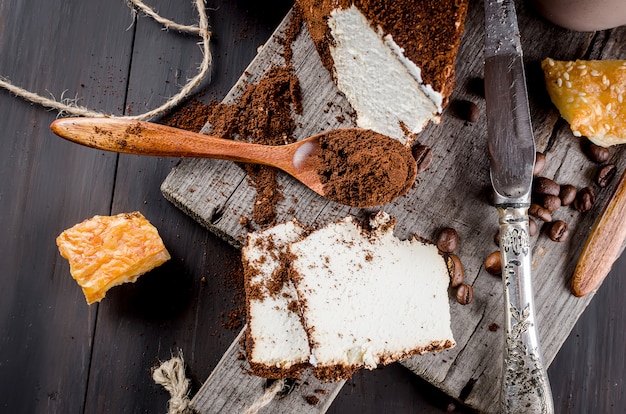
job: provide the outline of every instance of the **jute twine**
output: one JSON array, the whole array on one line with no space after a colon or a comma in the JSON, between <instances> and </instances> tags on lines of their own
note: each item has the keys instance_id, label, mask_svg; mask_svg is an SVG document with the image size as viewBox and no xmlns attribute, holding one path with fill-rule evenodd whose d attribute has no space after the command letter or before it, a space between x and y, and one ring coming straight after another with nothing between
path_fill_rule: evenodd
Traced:
<instances>
[{"instance_id":1,"label":"jute twine","mask_svg":"<svg viewBox=\"0 0 626 414\"><path fill-rule=\"evenodd\" d=\"M168 414L192 414L193 410L190 405L189 392L190 381L185 377L185 369L182 351L179 351L178 356L174 356L169 360L164 362L154 370L152 376L154 381L158 384L163 386L170 393L170 399L168 402Z\"/></svg>"},{"instance_id":2,"label":"jute twine","mask_svg":"<svg viewBox=\"0 0 626 414\"><path fill-rule=\"evenodd\" d=\"M166 113L175 107L191 94L194 89L206 78L210 70L212 59L209 45L212 35L208 27L208 20L204 0L194 0L199 17L199 26L182 25L162 17L140 0L126 0L135 14L140 11L163 25L164 29L170 29L199 36L201 40L200 44L203 56L197 75L190 79L177 94L173 96L160 106L154 109L138 115L130 116L119 116L119 118L138 120L149 120L159 115ZM112 115L90 110L82 106L77 105L76 100L62 98L59 102L54 98L47 98L12 84L8 79L0 77L0 86L13 94L33 103L58 111L60 115L66 115L92 117L103 117Z\"/></svg>"},{"instance_id":3,"label":"jute twine","mask_svg":"<svg viewBox=\"0 0 626 414\"><path fill-rule=\"evenodd\" d=\"M267 388L264 394L255 401L243 414L254 414L258 413L261 409L268 405L274 398L284 387L286 383L284 379L280 379L273 382L270 387Z\"/></svg>"},{"instance_id":4,"label":"jute twine","mask_svg":"<svg viewBox=\"0 0 626 414\"><path fill-rule=\"evenodd\" d=\"M190 404L189 393L190 380L185 377L185 368L182 350L179 350L178 355L173 357L169 360L162 363L154 370L152 376L154 381L158 384L163 386L170 393L170 399L168 402L168 414L192 414L194 411ZM244 414L257 414L260 410L268 405L285 386L286 382L283 378L274 382L265 391L249 408L245 410Z\"/></svg>"}]
</instances>

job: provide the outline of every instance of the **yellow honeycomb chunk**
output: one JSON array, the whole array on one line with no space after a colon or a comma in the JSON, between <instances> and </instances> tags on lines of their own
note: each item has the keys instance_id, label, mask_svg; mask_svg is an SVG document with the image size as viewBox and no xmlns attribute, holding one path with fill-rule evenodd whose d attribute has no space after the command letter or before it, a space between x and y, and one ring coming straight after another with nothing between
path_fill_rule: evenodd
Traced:
<instances>
[{"instance_id":1,"label":"yellow honeycomb chunk","mask_svg":"<svg viewBox=\"0 0 626 414\"><path fill-rule=\"evenodd\" d=\"M626 60L593 60L559 61L548 58L541 61L547 89L551 99L563 118L569 123L574 136L585 136L598 145L607 147L618 144L626 143Z\"/></svg>"},{"instance_id":2,"label":"yellow honeycomb chunk","mask_svg":"<svg viewBox=\"0 0 626 414\"><path fill-rule=\"evenodd\" d=\"M99 302L110 288L128 282L135 282L138 277L169 260L170 256L163 243L156 228L139 212L117 214L113 216L94 216L62 232L56 240L61 256L69 261L71 275L82 289L88 304Z\"/></svg>"}]
</instances>

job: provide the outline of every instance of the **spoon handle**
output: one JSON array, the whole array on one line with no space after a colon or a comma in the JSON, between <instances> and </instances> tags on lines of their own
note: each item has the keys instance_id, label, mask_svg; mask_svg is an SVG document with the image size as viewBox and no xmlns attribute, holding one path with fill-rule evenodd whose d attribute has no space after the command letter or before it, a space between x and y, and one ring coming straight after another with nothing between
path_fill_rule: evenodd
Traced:
<instances>
[{"instance_id":1,"label":"spoon handle","mask_svg":"<svg viewBox=\"0 0 626 414\"><path fill-rule=\"evenodd\" d=\"M174 157L216 158L233 161L269 165L283 168L283 161L291 161L288 146L280 146L272 147L220 138L153 123L141 121L112 118L63 118L53 122L50 127L54 133L66 139L92 148L129 154Z\"/></svg>"}]
</instances>

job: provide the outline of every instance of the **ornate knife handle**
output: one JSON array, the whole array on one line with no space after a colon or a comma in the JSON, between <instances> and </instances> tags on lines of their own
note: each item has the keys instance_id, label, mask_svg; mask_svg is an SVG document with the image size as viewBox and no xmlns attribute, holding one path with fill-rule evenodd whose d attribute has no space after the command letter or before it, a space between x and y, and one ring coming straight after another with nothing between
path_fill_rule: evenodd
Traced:
<instances>
[{"instance_id":1,"label":"ornate knife handle","mask_svg":"<svg viewBox=\"0 0 626 414\"><path fill-rule=\"evenodd\" d=\"M528 204L498 206L500 230L500 247L502 262L502 274L504 286L505 310L505 336L504 361L501 396L504 413L526 414L535 413L554 413L553 402L548 377L542 360L536 328L531 277L531 254L529 230Z\"/></svg>"}]
</instances>

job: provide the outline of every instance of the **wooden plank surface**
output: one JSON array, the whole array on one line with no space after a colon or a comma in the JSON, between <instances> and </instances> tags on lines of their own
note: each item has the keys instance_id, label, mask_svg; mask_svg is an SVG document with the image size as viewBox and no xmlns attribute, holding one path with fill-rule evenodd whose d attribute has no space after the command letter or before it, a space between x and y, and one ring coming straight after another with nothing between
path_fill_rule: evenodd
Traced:
<instances>
[{"instance_id":1,"label":"wooden plank surface","mask_svg":"<svg viewBox=\"0 0 626 414\"><path fill-rule=\"evenodd\" d=\"M84 297L68 274L67 262L60 261L54 239L62 230L76 223L76 217L85 217L95 210L107 213L110 207L114 180L115 155L85 149L51 138L48 126L56 115L18 99L3 91L0 95L1 120L0 181L0 226L2 233L0 248L3 257L0 261L0 381L1 387L0 411L10 413L83 412L97 308L86 309ZM118 79L112 80L108 75L126 71L132 39L126 29L129 22L127 8L109 8L106 4L94 2L77 3L70 13L51 12L50 2L45 0L28 2L0 1L0 73L16 84L46 96L62 97L65 89L81 94L85 105L111 112L123 104L124 83L118 88ZM89 33L94 14L110 22L111 37L75 36L76 32ZM102 79L102 83L92 84L89 79ZM80 85L91 84L87 90Z\"/></svg>"},{"instance_id":2,"label":"wooden plank surface","mask_svg":"<svg viewBox=\"0 0 626 414\"><path fill-rule=\"evenodd\" d=\"M150 369L179 349L183 351L194 395L216 367L240 330L224 326L226 315L240 300L230 278L237 270L238 252L161 198L159 187L176 160L118 156L68 144L47 129L55 114L0 90L0 227L3 232L0 241L0 412L17 413L165 412L168 393L152 381ZM117 114L128 108L133 114L174 92L197 66L199 51L194 39L164 31L142 15L135 25L124 1L70 0L65 2L0 0L0 75L39 94L80 98L80 105ZM558 413L626 413L624 346L626 313L623 297L626 260L623 256L571 332L549 369ZM132 285L114 288L100 305L88 307L53 242L59 232L91 215L137 209L155 222L174 258L172 263ZM213 79L199 98L222 100L293 2L289 0L264 3L247 0L208 0L211 26L215 34ZM339 390L327 413L444 413L450 398L400 364L394 364L374 371L360 371ZM544 35L555 57L567 58L586 51L568 31L550 30ZM146 3L169 17L196 22L191 3L151 0ZM623 48L623 29L596 34L590 54ZM532 97L534 117L558 119L540 94ZM529 70L537 72L537 59L529 60ZM579 170L589 175L591 166L583 163Z\"/></svg>"},{"instance_id":3,"label":"wooden plank surface","mask_svg":"<svg viewBox=\"0 0 626 414\"><path fill-rule=\"evenodd\" d=\"M229 311L237 309L237 288L229 278L238 271L238 253L162 198L158 187L177 160L121 156L76 146L53 135L48 128L57 114L0 91L0 105L3 148L0 152L0 222L3 230L0 289L4 294L0 304L0 411L9 413L164 412L170 395L150 378L151 369L181 348L188 366L194 394L239 331L226 327ZM0 11L0 76L44 96L80 98L79 104L111 114L136 113L153 108L178 91L183 83L196 73L201 55L196 38L162 30L160 25L140 14L135 23L126 2L72 1L63 3L42 1L26 2L1 0ZM103 304L87 306L83 294L70 276L67 262L60 257L53 240L61 231L94 214L139 210L156 224L174 259L149 277L109 293ZM225 1L210 4L211 27L219 35L210 87L202 98L222 99L290 6L276 1L269 16L244 3ZM150 6L176 21L197 25L197 15L191 2L183 5L166 1L150 1Z\"/></svg>"},{"instance_id":4,"label":"wooden plank surface","mask_svg":"<svg viewBox=\"0 0 626 414\"><path fill-rule=\"evenodd\" d=\"M440 126L430 125L417 139L432 147L435 157L429 169L418 177L417 186L406 196L383 208L398 220L397 236L406 237L413 233L432 238L441 226L453 226L460 232L462 242L460 254L465 266L467 279L475 288L475 299L470 306L457 305L451 297L453 324L457 347L439 354L411 358L402 364L470 407L487 412L497 412L497 392L501 366L500 360L502 332L493 332L487 328L502 319L502 290L500 281L484 272L482 261L494 248L492 237L497 227L496 212L486 202L484 190L488 185L488 164L485 147L486 126L483 117L475 124L467 124L448 109ZM581 152L578 144L551 105L544 88L539 63L545 56L560 59L624 57L620 42L621 30L600 34L568 32L542 23L519 4L520 24L528 72L534 128L538 149L547 153L548 165L543 174L561 183L573 184L580 188L591 184L593 165ZM578 252L594 219L610 193L609 187L599 193L595 209L583 215L566 208L555 214L569 223L573 234L569 242L559 244L549 241L544 228L533 240L536 302L538 321L546 362L551 362L591 298L576 299L569 293L567 284ZM235 245L241 244L246 231L240 223L241 218L250 216L254 190L248 186L240 169L224 161L190 160L179 164L163 183L162 190L165 196L205 226ZM346 104L321 66L308 36L305 30L293 45L296 72L302 83L304 110L296 136L301 138L320 131L348 125L337 122L336 114L323 110L329 106L345 112ZM484 112L484 100L466 86L474 79L482 77L482 5L472 4L457 65L457 87L453 98L472 99ZM279 220L295 216L306 224L321 224L349 214L363 218L364 211L336 205L304 191L302 186L283 176L285 203L279 207ZM239 83L254 82L272 65L280 65L279 45L271 41L266 44ZM196 398L199 402L204 393L215 394L216 389L206 384ZM621 148L614 151L613 160L622 171ZM235 86L225 101L232 101L243 88ZM550 41L567 35L569 42Z\"/></svg>"},{"instance_id":5,"label":"wooden plank surface","mask_svg":"<svg viewBox=\"0 0 626 414\"><path fill-rule=\"evenodd\" d=\"M134 284L121 286L116 294L101 303L97 317L92 366L107 369L107 375L92 375L86 398L86 412L165 412L170 395L150 379L151 370L181 349L186 364L195 368L189 371L193 393L199 388L237 334L237 330L225 329L229 313L237 310L237 288L229 278L237 274L239 259L237 253L223 241L204 229L165 200L159 190L159 185L176 163L175 159L120 155L116 171L116 181L111 208L113 213L139 210L155 225L174 259ZM202 56L195 37L161 29L160 24L140 14L134 26L135 34L125 107L128 114L135 114L156 107L178 91L187 80L195 75ZM209 10L212 31L219 34L220 48L215 52L214 75L202 87L212 86L203 99L221 99L238 77L238 73L229 71L234 62L248 62L254 57L256 46L266 39L279 18L272 23L250 22L242 6L232 2L220 2L216 10ZM192 3L154 1L149 4L171 20L187 24L197 24L197 13ZM236 48L237 38L253 23L258 27L246 40L252 47ZM220 19L221 14L232 17L226 20Z\"/></svg>"}]
</instances>

